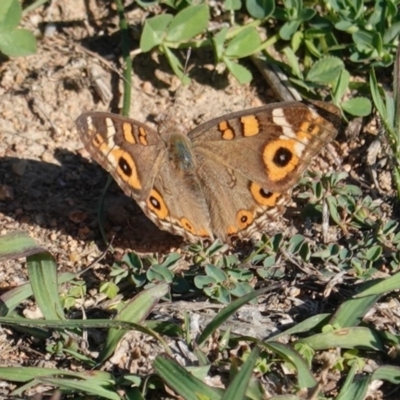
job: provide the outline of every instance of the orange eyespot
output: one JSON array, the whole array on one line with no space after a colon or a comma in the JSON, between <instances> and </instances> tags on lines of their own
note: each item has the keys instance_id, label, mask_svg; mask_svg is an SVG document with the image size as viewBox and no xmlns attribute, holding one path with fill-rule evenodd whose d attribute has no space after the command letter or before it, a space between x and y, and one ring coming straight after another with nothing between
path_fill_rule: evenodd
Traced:
<instances>
[{"instance_id":1,"label":"orange eyespot","mask_svg":"<svg viewBox=\"0 0 400 400\"><path fill-rule=\"evenodd\" d=\"M121 149L116 147L109 153L112 158L117 169L118 176L124 181L128 183L133 189L138 190L142 188L139 178L135 162L131 155L127 152Z\"/></svg>"},{"instance_id":2,"label":"orange eyespot","mask_svg":"<svg viewBox=\"0 0 400 400\"><path fill-rule=\"evenodd\" d=\"M152 211L159 218L163 220L168 216L169 212L167 207L160 193L154 189L152 189L149 197L147 200L147 205L150 211Z\"/></svg>"},{"instance_id":3,"label":"orange eyespot","mask_svg":"<svg viewBox=\"0 0 400 400\"><path fill-rule=\"evenodd\" d=\"M189 221L187 218L184 217L180 219L181 226L187 231L194 235L196 234L196 232L193 226Z\"/></svg>"},{"instance_id":4,"label":"orange eyespot","mask_svg":"<svg viewBox=\"0 0 400 400\"><path fill-rule=\"evenodd\" d=\"M276 205L277 201L281 195L279 194L281 193L275 193L269 192L264 189L259 185L254 182L252 182L249 188L254 200L259 204L265 206L272 207Z\"/></svg>"},{"instance_id":5,"label":"orange eyespot","mask_svg":"<svg viewBox=\"0 0 400 400\"><path fill-rule=\"evenodd\" d=\"M241 231L247 228L253 221L253 213L247 210L240 210L237 214L236 218L237 224L237 225Z\"/></svg>"},{"instance_id":6,"label":"orange eyespot","mask_svg":"<svg viewBox=\"0 0 400 400\"><path fill-rule=\"evenodd\" d=\"M276 140L264 146L263 157L264 164L268 172L268 178L274 181L279 181L285 178L288 174L294 170L299 163L299 158L298 158L295 146L298 142L293 140L280 140Z\"/></svg>"}]
</instances>

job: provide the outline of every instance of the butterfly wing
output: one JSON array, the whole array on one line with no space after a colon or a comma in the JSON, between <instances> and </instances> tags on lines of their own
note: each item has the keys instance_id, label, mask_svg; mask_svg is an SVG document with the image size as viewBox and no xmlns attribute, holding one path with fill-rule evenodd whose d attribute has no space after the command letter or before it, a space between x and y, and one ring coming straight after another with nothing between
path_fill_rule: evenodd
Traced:
<instances>
[{"instance_id":1,"label":"butterfly wing","mask_svg":"<svg viewBox=\"0 0 400 400\"><path fill-rule=\"evenodd\" d=\"M93 112L83 114L77 119L76 124L79 136L93 159L109 172L127 195L132 197L139 202L147 198L164 153L158 133L140 122L109 113Z\"/></svg>"},{"instance_id":2,"label":"butterfly wing","mask_svg":"<svg viewBox=\"0 0 400 400\"><path fill-rule=\"evenodd\" d=\"M269 222L282 212L288 200L288 191L299 179L315 155L330 141L336 136L340 122L340 111L333 105L319 102L314 105L307 105L297 102L273 104L254 109L239 112L223 116L199 126L189 133L188 137L192 142L193 152L197 165L197 173L211 211L211 228L222 240L227 240L230 236L249 237L259 230L263 230Z\"/></svg>"},{"instance_id":3,"label":"butterfly wing","mask_svg":"<svg viewBox=\"0 0 400 400\"><path fill-rule=\"evenodd\" d=\"M199 237L213 237L209 225L209 212L197 178L189 166L184 164L191 161L190 143L184 135L167 135L163 138L155 131L140 122L113 114L96 112L83 114L76 121L78 132L85 146L93 158L110 173L126 194L134 198L145 213L160 228L182 236L191 241L195 241Z\"/></svg>"}]
</instances>

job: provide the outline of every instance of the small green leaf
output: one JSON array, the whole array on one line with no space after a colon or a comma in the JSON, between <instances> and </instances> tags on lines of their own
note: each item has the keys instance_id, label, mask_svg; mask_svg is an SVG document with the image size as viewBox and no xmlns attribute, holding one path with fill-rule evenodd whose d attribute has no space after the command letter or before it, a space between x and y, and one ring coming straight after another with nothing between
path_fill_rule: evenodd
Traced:
<instances>
[{"instance_id":1,"label":"small green leaf","mask_svg":"<svg viewBox=\"0 0 400 400\"><path fill-rule=\"evenodd\" d=\"M202 5L189 6L178 13L173 19L167 31L166 40L170 42L181 42L190 40L195 36L205 31L208 25L209 17L209 7L205 4L200 4Z\"/></svg>"},{"instance_id":2,"label":"small green leaf","mask_svg":"<svg viewBox=\"0 0 400 400\"><path fill-rule=\"evenodd\" d=\"M370 115L372 110L372 106L370 100L364 97L356 97L346 101L341 104L341 108L346 112L352 115L357 116L366 116Z\"/></svg>"},{"instance_id":3,"label":"small green leaf","mask_svg":"<svg viewBox=\"0 0 400 400\"><path fill-rule=\"evenodd\" d=\"M140 40L140 48L142 52L146 52L150 51L153 47L158 46L162 41L165 35L166 29L174 17L170 14L162 14L146 20L144 26L142 34Z\"/></svg>"},{"instance_id":4,"label":"small green leaf","mask_svg":"<svg viewBox=\"0 0 400 400\"><path fill-rule=\"evenodd\" d=\"M29 31L25 29L17 29L9 32L4 32L0 34L0 51L4 54L10 57L26 56L35 53L37 49L36 40L33 34Z\"/></svg>"},{"instance_id":5,"label":"small green leaf","mask_svg":"<svg viewBox=\"0 0 400 400\"><path fill-rule=\"evenodd\" d=\"M309 261L311 256L311 252L309 244L306 241L301 247L299 253L300 256L303 260L307 262Z\"/></svg>"},{"instance_id":6,"label":"small green leaf","mask_svg":"<svg viewBox=\"0 0 400 400\"><path fill-rule=\"evenodd\" d=\"M300 22L296 20L296 21L287 22L283 25L279 31L279 33L280 37L284 40L290 40L291 36L297 32L300 25Z\"/></svg>"},{"instance_id":7,"label":"small green leaf","mask_svg":"<svg viewBox=\"0 0 400 400\"><path fill-rule=\"evenodd\" d=\"M377 109L380 116L384 121L387 120L387 115L385 103L383 102L382 97L379 90L379 86L376 78L375 71L373 68L371 71L369 83L370 83L371 94L374 102L374 104Z\"/></svg>"},{"instance_id":8,"label":"small green leaf","mask_svg":"<svg viewBox=\"0 0 400 400\"><path fill-rule=\"evenodd\" d=\"M186 84L190 83L190 79L183 73L183 67L179 60L175 55L167 46L163 45L161 45L161 50L165 55L168 61L171 68L174 72L177 77L180 78L183 85L188 85Z\"/></svg>"},{"instance_id":9,"label":"small green leaf","mask_svg":"<svg viewBox=\"0 0 400 400\"><path fill-rule=\"evenodd\" d=\"M368 249L367 254L366 252L366 257L368 260L373 262L378 260L381 257L382 253L382 247L377 245L375 245Z\"/></svg>"},{"instance_id":10,"label":"small green leaf","mask_svg":"<svg viewBox=\"0 0 400 400\"><path fill-rule=\"evenodd\" d=\"M259 35L256 29L252 27L248 27L244 29L230 41L223 55L230 58L241 58L246 57L253 54L261 44L261 40Z\"/></svg>"},{"instance_id":11,"label":"small green leaf","mask_svg":"<svg viewBox=\"0 0 400 400\"><path fill-rule=\"evenodd\" d=\"M291 71L293 75L301 79L302 80L303 79L303 75L299 64L298 59L293 51L290 47L286 47L282 50L286 57L287 61L287 62L291 68Z\"/></svg>"},{"instance_id":12,"label":"small green leaf","mask_svg":"<svg viewBox=\"0 0 400 400\"><path fill-rule=\"evenodd\" d=\"M336 224L340 225L341 224L341 220L340 215L338 211L338 206L336 198L333 196L328 196L325 200L328 206L330 216Z\"/></svg>"},{"instance_id":13,"label":"small green leaf","mask_svg":"<svg viewBox=\"0 0 400 400\"><path fill-rule=\"evenodd\" d=\"M2 0L0 3L0 33L7 32L14 30L19 24L21 19L22 11L20 3L18 0Z\"/></svg>"},{"instance_id":14,"label":"small green leaf","mask_svg":"<svg viewBox=\"0 0 400 400\"><path fill-rule=\"evenodd\" d=\"M231 294L236 297L240 297L253 291L254 291L253 287L249 284L246 282L240 282L231 290L230 291Z\"/></svg>"},{"instance_id":15,"label":"small green leaf","mask_svg":"<svg viewBox=\"0 0 400 400\"><path fill-rule=\"evenodd\" d=\"M164 267L169 269L173 269L176 265L181 258L183 256L175 252L174 253L170 253L166 258L160 265Z\"/></svg>"},{"instance_id":16,"label":"small green leaf","mask_svg":"<svg viewBox=\"0 0 400 400\"><path fill-rule=\"evenodd\" d=\"M304 40L304 33L300 31L298 31L292 36L291 41L291 47L293 51L293 52L297 52L299 49Z\"/></svg>"},{"instance_id":17,"label":"small green leaf","mask_svg":"<svg viewBox=\"0 0 400 400\"><path fill-rule=\"evenodd\" d=\"M117 285L115 285L115 283L109 281L104 283L100 286L99 292L104 294L110 299L114 299L117 295L119 290Z\"/></svg>"},{"instance_id":18,"label":"small green leaf","mask_svg":"<svg viewBox=\"0 0 400 400\"><path fill-rule=\"evenodd\" d=\"M224 287L220 286L222 287L218 287L214 294L210 294L210 296L218 301L223 304L230 304L231 302L231 295L228 289ZM207 290L205 288L204 292L207 294Z\"/></svg>"},{"instance_id":19,"label":"small green leaf","mask_svg":"<svg viewBox=\"0 0 400 400\"><path fill-rule=\"evenodd\" d=\"M216 279L210 276L207 276L197 275L194 280L195 285L197 288L202 289L205 287L211 286L212 285L216 285L217 283Z\"/></svg>"},{"instance_id":20,"label":"small green leaf","mask_svg":"<svg viewBox=\"0 0 400 400\"><path fill-rule=\"evenodd\" d=\"M212 41L215 53L218 61L221 60L223 53L224 49L224 45L227 33L228 33L228 28L225 27L219 32L213 36Z\"/></svg>"},{"instance_id":21,"label":"small green leaf","mask_svg":"<svg viewBox=\"0 0 400 400\"><path fill-rule=\"evenodd\" d=\"M227 11L235 11L240 10L240 9L242 5L241 0L225 0L224 2L224 6Z\"/></svg>"},{"instance_id":22,"label":"small green leaf","mask_svg":"<svg viewBox=\"0 0 400 400\"><path fill-rule=\"evenodd\" d=\"M375 32L373 36L373 40L372 44L374 48L380 56L383 52L383 43L381 35L377 32Z\"/></svg>"},{"instance_id":23,"label":"small green leaf","mask_svg":"<svg viewBox=\"0 0 400 400\"><path fill-rule=\"evenodd\" d=\"M240 84L244 84L249 83L252 79L252 75L250 71L246 68L239 64L232 61L228 58L224 57L223 60L226 65L228 69L232 74L238 81Z\"/></svg>"},{"instance_id":24,"label":"small green leaf","mask_svg":"<svg viewBox=\"0 0 400 400\"><path fill-rule=\"evenodd\" d=\"M341 20L334 25L337 30L345 31L346 32L350 34L357 32L359 29L354 23L353 21Z\"/></svg>"},{"instance_id":25,"label":"small green leaf","mask_svg":"<svg viewBox=\"0 0 400 400\"><path fill-rule=\"evenodd\" d=\"M213 265L210 264L205 267L205 271L208 276L216 280L216 282L222 283L228 280L228 277L223 270Z\"/></svg>"},{"instance_id":26,"label":"small green leaf","mask_svg":"<svg viewBox=\"0 0 400 400\"><path fill-rule=\"evenodd\" d=\"M323 84L328 84L334 82L338 77L341 72L344 68L343 61L337 57L327 56L317 61L310 70L307 75L307 80L313 82Z\"/></svg>"},{"instance_id":27,"label":"small green leaf","mask_svg":"<svg viewBox=\"0 0 400 400\"><path fill-rule=\"evenodd\" d=\"M356 31L352 36L353 40L356 45L358 50L361 52L365 52L372 51L373 49L373 35L371 32L361 31Z\"/></svg>"},{"instance_id":28,"label":"small green leaf","mask_svg":"<svg viewBox=\"0 0 400 400\"><path fill-rule=\"evenodd\" d=\"M174 276L172 272L166 267L161 265L155 265L150 268L149 269L146 274L147 278L150 282L156 282L154 281L171 283L173 280Z\"/></svg>"},{"instance_id":29,"label":"small green leaf","mask_svg":"<svg viewBox=\"0 0 400 400\"><path fill-rule=\"evenodd\" d=\"M275 9L275 1L273 0L246 0L246 6L247 10L252 17L258 19L265 19L271 16L273 13Z\"/></svg>"},{"instance_id":30,"label":"small green leaf","mask_svg":"<svg viewBox=\"0 0 400 400\"><path fill-rule=\"evenodd\" d=\"M159 2L156 0L136 0L137 4L144 8L152 6L157 4Z\"/></svg>"},{"instance_id":31,"label":"small green leaf","mask_svg":"<svg viewBox=\"0 0 400 400\"><path fill-rule=\"evenodd\" d=\"M312 40L307 37L306 38L304 42L308 51L318 59L322 57L322 55L319 49L315 46L314 41L315 40Z\"/></svg>"},{"instance_id":32,"label":"small green leaf","mask_svg":"<svg viewBox=\"0 0 400 400\"><path fill-rule=\"evenodd\" d=\"M299 19L302 23L303 22L307 21L311 19L315 16L316 12L315 10L310 8L302 9L299 15Z\"/></svg>"},{"instance_id":33,"label":"small green leaf","mask_svg":"<svg viewBox=\"0 0 400 400\"><path fill-rule=\"evenodd\" d=\"M386 30L385 30L383 38L383 40L385 43L389 43L391 42L400 35L400 22L396 22Z\"/></svg>"},{"instance_id":34,"label":"small green leaf","mask_svg":"<svg viewBox=\"0 0 400 400\"><path fill-rule=\"evenodd\" d=\"M350 73L345 69L343 69L340 73L333 88L333 93L335 100L336 104L339 104L347 89L349 84L350 78Z\"/></svg>"},{"instance_id":35,"label":"small green leaf","mask_svg":"<svg viewBox=\"0 0 400 400\"><path fill-rule=\"evenodd\" d=\"M290 239L287 250L291 253L294 254L298 253L303 245L305 241L305 240L304 236L300 234L296 234Z\"/></svg>"}]
</instances>

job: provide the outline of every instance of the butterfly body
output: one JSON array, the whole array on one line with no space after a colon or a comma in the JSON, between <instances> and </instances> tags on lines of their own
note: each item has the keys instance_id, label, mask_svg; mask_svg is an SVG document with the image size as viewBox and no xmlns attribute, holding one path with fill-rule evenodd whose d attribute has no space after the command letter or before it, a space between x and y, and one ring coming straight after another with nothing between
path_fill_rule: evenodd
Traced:
<instances>
[{"instance_id":1,"label":"butterfly body","mask_svg":"<svg viewBox=\"0 0 400 400\"><path fill-rule=\"evenodd\" d=\"M127 195L135 199L148 217L162 229L184 236L189 241L218 238L228 242L232 237L249 238L268 228L268 224L281 214L290 199L290 189L299 179L313 157L336 135L340 121L338 108L326 103L317 103L313 106L294 102L272 104L219 117L199 126L186 135L172 131L173 127L162 134L137 121L106 113L87 113L80 116L77 121L78 131L84 144L94 159L109 171Z\"/></svg>"}]
</instances>

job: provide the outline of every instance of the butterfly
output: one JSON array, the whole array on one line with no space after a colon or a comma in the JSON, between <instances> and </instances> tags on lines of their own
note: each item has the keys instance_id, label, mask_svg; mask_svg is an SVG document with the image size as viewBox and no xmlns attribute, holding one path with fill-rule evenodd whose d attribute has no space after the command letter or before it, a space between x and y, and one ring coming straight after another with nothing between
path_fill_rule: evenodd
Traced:
<instances>
[{"instance_id":1,"label":"butterfly","mask_svg":"<svg viewBox=\"0 0 400 400\"><path fill-rule=\"evenodd\" d=\"M146 215L160 228L181 236L191 242L206 239L218 238L227 243L233 238L246 239L251 238L266 230L269 224L281 215L290 201L291 189L299 180L311 161L337 134L341 121L339 109L332 104L323 102L304 103L300 102L283 102L231 113L211 120L200 125L185 135L172 128L162 134L140 122L114 114L99 112L84 113L76 121L77 129L81 139L92 158L111 174L125 193L135 199Z\"/></svg>"}]
</instances>

